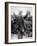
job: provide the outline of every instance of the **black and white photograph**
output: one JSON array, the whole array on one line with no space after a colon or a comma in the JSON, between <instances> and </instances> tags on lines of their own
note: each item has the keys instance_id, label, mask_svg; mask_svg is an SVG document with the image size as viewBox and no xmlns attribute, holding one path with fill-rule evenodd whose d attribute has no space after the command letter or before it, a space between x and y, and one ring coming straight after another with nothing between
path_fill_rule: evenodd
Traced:
<instances>
[{"instance_id":1,"label":"black and white photograph","mask_svg":"<svg viewBox=\"0 0 37 46\"><path fill-rule=\"evenodd\" d=\"M8 43L19 43L20 42L21 43L21 42L31 42L34 41L35 42L35 32L37 32L35 31L35 24L36 22L35 22L35 16L37 15L35 14L35 4L29 4L29 3L9 3L6 6L8 8L6 9L6 14L8 16L8 23L7 26L8 26L8 34L7 34L7 32L6 32L6 35L8 35L8 36L6 36L7 38L6 39L8 39ZM7 12L9 12L7 13ZM8 11L7 11L8 10ZM7 20L6 21L7 21Z\"/></svg>"},{"instance_id":2,"label":"black and white photograph","mask_svg":"<svg viewBox=\"0 0 37 46\"><path fill-rule=\"evenodd\" d=\"M21 39L25 38L32 37L32 14L31 11L32 13L32 8L27 7L29 8L25 7L27 8L18 6L12 6L11 9L12 10L11 13L12 13L11 16L11 38L14 39ZM28 9L29 9L29 10L28 11Z\"/></svg>"}]
</instances>

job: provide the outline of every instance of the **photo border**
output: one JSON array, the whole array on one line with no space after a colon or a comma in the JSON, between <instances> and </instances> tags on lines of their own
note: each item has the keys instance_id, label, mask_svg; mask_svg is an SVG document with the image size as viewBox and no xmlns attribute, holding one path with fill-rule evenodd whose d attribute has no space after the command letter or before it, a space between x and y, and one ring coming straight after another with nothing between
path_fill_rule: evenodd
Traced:
<instances>
[{"instance_id":1,"label":"photo border","mask_svg":"<svg viewBox=\"0 0 37 46\"><path fill-rule=\"evenodd\" d=\"M35 43L36 41L36 3L29 3L17 2L5 2L5 44L15 44L26 43ZM8 4L12 4L10 3L15 4L22 4L31 5L35 5L35 41L31 41L25 42L20 42L8 43Z\"/></svg>"}]
</instances>

